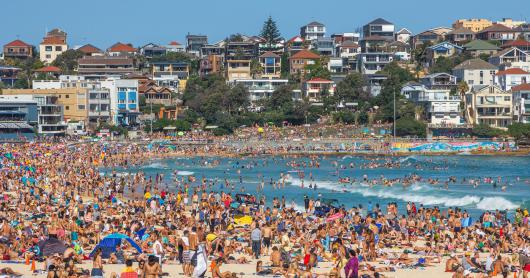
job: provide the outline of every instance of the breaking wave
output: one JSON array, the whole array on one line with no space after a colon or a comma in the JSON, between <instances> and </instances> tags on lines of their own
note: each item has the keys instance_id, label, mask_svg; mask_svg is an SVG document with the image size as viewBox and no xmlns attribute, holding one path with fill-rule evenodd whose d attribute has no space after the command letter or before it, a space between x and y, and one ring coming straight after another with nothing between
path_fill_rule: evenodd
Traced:
<instances>
[{"instance_id":1,"label":"breaking wave","mask_svg":"<svg viewBox=\"0 0 530 278\"><path fill-rule=\"evenodd\" d=\"M370 197L378 199L390 199L399 200L405 202L412 202L429 206L437 205L447 207L471 207L483 210L493 210L516 209L518 205L502 197L483 197L470 194L462 196L449 195L448 192L438 192L432 187L428 185L414 184L406 188L398 185L393 187L384 187L380 185L370 187L365 184L360 183L348 184L342 184L326 181L316 181L318 188L339 192L347 192L360 195L364 197ZM301 186L301 180L292 178L287 181L294 186ZM305 186L309 186L309 181L304 181Z\"/></svg>"}]
</instances>

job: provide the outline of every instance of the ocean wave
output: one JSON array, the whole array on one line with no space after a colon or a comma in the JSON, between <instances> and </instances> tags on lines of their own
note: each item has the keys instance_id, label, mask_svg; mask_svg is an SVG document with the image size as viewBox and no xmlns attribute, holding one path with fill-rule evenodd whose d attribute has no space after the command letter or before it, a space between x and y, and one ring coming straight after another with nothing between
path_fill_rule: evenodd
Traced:
<instances>
[{"instance_id":1,"label":"ocean wave","mask_svg":"<svg viewBox=\"0 0 530 278\"><path fill-rule=\"evenodd\" d=\"M165 164L158 162L153 162L155 163L148 164L141 167L143 169L169 169L169 167Z\"/></svg>"},{"instance_id":2,"label":"ocean wave","mask_svg":"<svg viewBox=\"0 0 530 278\"><path fill-rule=\"evenodd\" d=\"M178 170L177 175L182 176L190 176L195 174L194 172L190 171L179 171Z\"/></svg>"},{"instance_id":3,"label":"ocean wave","mask_svg":"<svg viewBox=\"0 0 530 278\"><path fill-rule=\"evenodd\" d=\"M380 185L373 187L369 187L365 184L361 183L354 183L353 186L349 184L342 184L326 181L316 181L318 188L327 190L347 192L354 194L358 194L364 197L371 197L381 199L390 199L399 200L405 202L412 202L429 206L437 205L447 207L471 207L483 210L493 210L516 209L518 205L502 197L483 197L474 195L456 196L452 196L445 192L436 192L432 186L416 183L406 188L400 186L388 187L383 187ZM301 180L292 178L287 181L294 186L301 186ZM310 182L306 181L303 183L307 186Z\"/></svg>"}]
</instances>

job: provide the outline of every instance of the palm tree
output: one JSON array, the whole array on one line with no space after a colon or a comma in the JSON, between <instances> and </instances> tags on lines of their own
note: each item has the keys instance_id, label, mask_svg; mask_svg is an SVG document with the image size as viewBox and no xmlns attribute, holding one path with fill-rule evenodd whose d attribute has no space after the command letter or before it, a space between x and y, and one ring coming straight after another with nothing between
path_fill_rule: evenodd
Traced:
<instances>
[{"instance_id":1,"label":"palm tree","mask_svg":"<svg viewBox=\"0 0 530 278\"><path fill-rule=\"evenodd\" d=\"M462 98L464 97L465 93L469 91L469 87L467 83L466 82L462 80L463 81L460 81L457 88L458 88L458 92L459 92Z\"/></svg>"},{"instance_id":2,"label":"palm tree","mask_svg":"<svg viewBox=\"0 0 530 278\"><path fill-rule=\"evenodd\" d=\"M415 115L415 119L419 121L422 120L424 113L424 107L420 105L416 106L415 105L414 111Z\"/></svg>"}]
</instances>

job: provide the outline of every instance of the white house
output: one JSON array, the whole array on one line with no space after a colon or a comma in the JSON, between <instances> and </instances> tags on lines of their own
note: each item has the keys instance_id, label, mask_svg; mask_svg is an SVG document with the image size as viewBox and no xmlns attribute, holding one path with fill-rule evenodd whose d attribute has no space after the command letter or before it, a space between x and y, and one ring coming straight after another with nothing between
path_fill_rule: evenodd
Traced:
<instances>
[{"instance_id":1,"label":"white house","mask_svg":"<svg viewBox=\"0 0 530 278\"><path fill-rule=\"evenodd\" d=\"M467 83L469 87L476 85L493 85L495 81L495 75L497 72L497 67L481 59L472 59L465 61L453 68L453 75L457 77L457 82L463 81Z\"/></svg>"},{"instance_id":2,"label":"white house","mask_svg":"<svg viewBox=\"0 0 530 278\"><path fill-rule=\"evenodd\" d=\"M466 118L470 124L484 124L498 128L505 128L511 124L513 120L512 103L512 96L511 92L504 91L499 87L495 85L474 85L468 93L465 94Z\"/></svg>"},{"instance_id":3,"label":"white house","mask_svg":"<svg viewBox=\"0 0 530 278\"><path fill-rule=\"evenodd\" d=\"M506 91L510 90L512 87L530 82L530 73L519 68L512 68L497 72L495 76L495 83L502 89Z\"/></svg>"}]
</instances>

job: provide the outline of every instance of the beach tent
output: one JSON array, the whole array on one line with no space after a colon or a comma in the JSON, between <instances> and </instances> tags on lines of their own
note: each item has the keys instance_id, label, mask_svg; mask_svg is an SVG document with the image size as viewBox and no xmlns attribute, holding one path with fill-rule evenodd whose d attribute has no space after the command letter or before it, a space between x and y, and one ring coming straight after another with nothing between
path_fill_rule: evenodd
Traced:
<instances>
[{"instance_id":1,"label":"beach tent","mask_svg":"<svg viewBox=\"0 0 530 278\"><path fill-rule=\"evenodd\" d=\"M98 245L94 249L89 256L92 257L98 249L102 249L102 258L109 258L112 253L116 251L116 247L122 243L122 240L125 240L140 253L143 253L140 247L135 243L133 239L128 236L123 234L115 233L116 234L111 234L102 239Z\"/></svg>"},{"instance_id":2,"label":"beach tent","mask_svg":"<svg viewBox=\"0 0 530 278\"><path fill-rule=\"evenodd\" d=\"M37 244L41 252L40 256L48 256L52 255L57 254L63 255L67 247L65 243L55 237L51 237L47 239L42 241L41 241Z\"/></svg>"}]
</instances>

